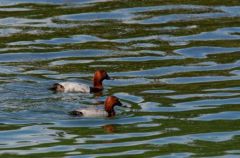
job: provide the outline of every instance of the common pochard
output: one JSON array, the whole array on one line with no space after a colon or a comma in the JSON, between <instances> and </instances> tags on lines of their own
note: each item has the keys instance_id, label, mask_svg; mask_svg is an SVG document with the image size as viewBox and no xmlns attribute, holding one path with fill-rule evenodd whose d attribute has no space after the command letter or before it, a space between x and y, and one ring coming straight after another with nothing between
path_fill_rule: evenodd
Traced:
<instances>
[{"instance_id":1,"label":"common pochard","mask_svg":"<svg viewBox=\"0 0 240 158\"><path fill-rule=\"evenodd\" d=\"M115 106L120 106L127 107L122 105L122 104L117 97L113 96L108 96L105 101L104 106L99 106L92 108L94 107L83 108L77 109L73 111L70 112L70 114L76 116L93 117L112 117L116 115L116 113L114 109Z\"/></svg>"},{"instance_id":2,"label":"common pochard","mask_svg":"<svg viewBox=\"0 0 240 158\"><path fill-rule=\"evenodd\" d=\"M94 75L93 80L93 86L91 87L88 85L82 83L72 82L61 82L53 84L54 85L50 88L48 89L57 92L76 92L91 93L95 93L99 92L103 90L103 80L109 80L111 79L105 70L97 70Z\"/></svg>"}]
</instances>

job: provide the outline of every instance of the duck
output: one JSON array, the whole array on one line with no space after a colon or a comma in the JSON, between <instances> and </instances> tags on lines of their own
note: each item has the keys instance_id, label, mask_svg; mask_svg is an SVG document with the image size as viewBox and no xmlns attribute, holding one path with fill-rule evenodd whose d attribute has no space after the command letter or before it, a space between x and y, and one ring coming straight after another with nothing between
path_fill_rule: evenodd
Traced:
<instances>
[{"instance_id":1,"label":"duck","mask_svg":"<svg viewBox=\"0 0 240 158\"><path fill-rule=\"evenodd\" d=\"M120 101L116 96L108 96L105 101L104 103L104 107L102 106L98 106L94 108L89 108L91 107L77 109L70 112L68 113L71 115L75 116L92 117L113 117L117 114L116 113L114 109L115 106L120 106L125 107L127 106L123 106L123 105Z\"/></svg>"},{"instance_id":2,"label":"duck","mask_svg":"<svg viewBox=\"0 0 240 158\"><path fill-rule=\"evenodd\" d=\"M95 71L93 79L93 85L92 87L88 85L82 83L72 82L61 82L53 84L52 87L49 88L49 90L51 90L55 92L75 92L90 93L94 93L101 92L103 89L103 80L110 80L112 79L105 70L99 70Z\"/></svg>"}]
</instances>

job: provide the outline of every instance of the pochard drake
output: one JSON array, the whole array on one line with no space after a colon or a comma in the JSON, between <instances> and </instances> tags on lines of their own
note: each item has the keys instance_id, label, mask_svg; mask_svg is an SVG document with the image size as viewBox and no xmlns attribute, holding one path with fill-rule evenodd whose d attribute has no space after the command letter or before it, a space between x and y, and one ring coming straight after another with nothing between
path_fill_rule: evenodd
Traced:
<instances>
[{"instance_id":1,"label":"pochard drake","mask_svg":"<svg viewBox=\"0 0 240 158\"><path fill-rule=\"evenodd\" d=\"M50 88L48 89L57 92L77 92L90 93L94 93L99 92L103 90L103 80L109 80L111 79L105 70L97 70L94 75L93 80L93 87L91 87L87 85L82 83L70 82L61 82L53 84L54 85Z\"/></svg>"},{"instance_id":2,"label":"pochard drake","mask_svg":"<svg viewBox=\"0 0 240 158\"><path fill-rule=\"evenodd\" d=\"M116 113L114 109L115 106L122 106L124 107L117 97L113 96L108 96L105 101L104 106L104 107L93 108L85 108L77 109L73 111L70 112L70 114L76 116L93 117L111 117L115 116Z\"/></svg>"}]
</instances>

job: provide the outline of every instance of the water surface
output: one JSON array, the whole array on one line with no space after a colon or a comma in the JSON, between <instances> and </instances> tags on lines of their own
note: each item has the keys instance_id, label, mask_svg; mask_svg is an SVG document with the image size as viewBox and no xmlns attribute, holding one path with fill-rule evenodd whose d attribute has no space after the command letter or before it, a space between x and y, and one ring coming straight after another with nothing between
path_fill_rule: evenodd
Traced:
<instances>
[{"instance_id":1,"label":"water surface","mask_svg":"<svg viewBox=\"0 0 240 158\"><path fill-rule=\"evenodd\" d=\"M240 101L240 10L240 2L236 0L229 2L220 1L188 0L181 3L176 0L166 2L155 0L148 1L106 0L0 0L0 157L63 157L67 158L92 157L224 157L239 157L240 121L239 105ZM78 93L60 94L54 94L46 89L52 84L59 81L74 81L91 84L92 76L96 69L106 69L115 80L104 81L105 89L102 94L82 94ZM68 115L69 111L82 106L101 106L107 95L116 95L128 108L118 108L116 118L81 118Z\"/></svg>"}]
</instances>

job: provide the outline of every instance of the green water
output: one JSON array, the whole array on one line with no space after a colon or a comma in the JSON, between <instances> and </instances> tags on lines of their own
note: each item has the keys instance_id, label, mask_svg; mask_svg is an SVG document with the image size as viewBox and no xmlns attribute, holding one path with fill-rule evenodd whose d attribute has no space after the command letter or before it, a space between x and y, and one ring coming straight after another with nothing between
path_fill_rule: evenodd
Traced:
<instances>
[{"instance_id":1,"label":"green water","mask_svg":"<svg viewBox=\"0 0 240 158\"><path fill-rule=\"evenodd\" d=\"M29 158L57 157L72 158L99 157L154 157L219 157L236 158L240 157L240 59L240 0L225 1L213 0L171 0L167 1L157 0L22 0L0 0L0 157ZM54 94L46 89L52 84L59 81L74 81L81 82L91 85L93 73L98 69L105 69L114 80L104 81L105 90L101 94L63 93ZM120 98L122 102L131 108L117 108L117 116L113 118L82 118L69 116L68 111L84 106L101 106L107 95L114 95Z\"/></svg>"}]
</instances>

